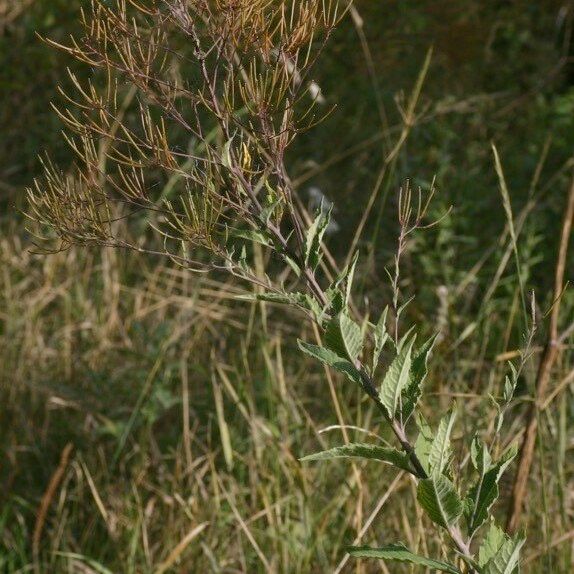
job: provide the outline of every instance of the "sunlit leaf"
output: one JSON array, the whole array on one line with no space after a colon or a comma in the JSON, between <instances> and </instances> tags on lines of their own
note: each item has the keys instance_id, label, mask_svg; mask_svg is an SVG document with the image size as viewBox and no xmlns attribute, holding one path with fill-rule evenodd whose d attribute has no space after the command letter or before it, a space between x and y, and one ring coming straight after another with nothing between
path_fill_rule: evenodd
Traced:
<instances>
[{"instance_id":1,"label":"sunlit leaf","mask_svg":"<svg viewBox=\"0 0 574 574\"><path fill-rule=\"evenodd\" d=\"M514 444L498 462L491 467L484 475L480 476L474 486L470 489L465 506L465 513L470 535L475 532L485 521L489 515L489 511L498 498L499 494L499 480L506 469L515 457L517 453L517 448Z\"/></svg>"},{"instance_id":2,"label":"sunlit leaf","mask_svg":"<svg viewBox=\"0 0 574 574\"><path fill-rule=\"evenodd\" d=\"M459 518L463 511L462 503L454 486L450 480L443 475L438 475L420 481L417 490L417 499L431 520L436 523L446 528L454 524Z\"/></svg>"},{"instance_id":3,"label":"sunlit leaf","mask_svg":"<svg viewBox=\"0 0 574 574\"><path fill-rule=\"evenodd\" d=\"M471 444L471 459L474 467L478 472L480 476L484 476L491 467L492 461L490 454L486 445L480 440L478 436L475 436Z\"/></svg>"},{"instance_id":4,"label":"sunlit leaf","mask_svg":"<svg viewBox=\"0 0 574 574\"><path fill-rule=\"evenodd\" d=\"M374 374L380 358L381 353L389 337L386 327L386 323L388 312L388 307L385 307L377 323L374 328L373 333L375 342L374 353L373 351L372 370L373 374Z\"/></svg>"},{"instance_id":5,"label":"sunlit leaf","mask_svg":"<svg viewBox=\"0 0 574 574\"><path fill-rule=\"evenodd\" d=\"M414 449L417 457L426 473L430 475L429 462L429 457L434 438L433 432L429 424L420 413L416 413L416 418L417 426L419 430L419 434L415 442Z\"/></svg>"},{"instance_id":6,"label":"sunlit leaf","mask_svg":"<svg viewBox=\"0 0 574 574\"><path fill-rule=\"evenodd\" d=\"M525 541L525 537L519 535L515 537L506 539L504 543L500 547L496 553L485 565L482 570L483 574L513 574L519 565L520 555L520 551Z\"/></svg>"},{"instance_id":7,"label":"sunlit leaf","mask_svg":"<svg viewBox=\"0 0 574 574\"><path fill-rule=\"evenodd\" d=\"M327 450L306 456L301 459L303 461L312 461L325 460L337 458L347 458L356 457L382 461L393 465L401 469L411 472L408 456L404 453L392 448L369 444L361 443L352 443Z\"/></svg>"},{"instance_id":8,"label":"sunlit leaf","mask_svg":"<svg viewBox=\"0 0 574 574\"><path fill-rule=\"evenodd\" d=\"M359 558L370 558L381 559L391 561L404 562L432 569L436 571L445 572L449 574L460 574L460 570L453 565L443 562L423 557L412 552L402 544L392 544L378 548L372 548L367 546L357 547L351 547L347 549L350 555Z\"/></svg>"},{"instance_id":9,"label":"sunlit leaf","mask_svg":"<svg viewBox=\"0 0 574 574\"><path fill-rule=\"evenodd\" d=\"M408 382L411 365L411 354L414 341L414 336L409 342L403 345L400 351L391 364L385 374L379 393L379 398L387 410L389 417L394 417L397 409L402 390Z\"/></svg>"},{"instance_id":10,"label":"sunlit leaf","mask_svg":"<svg viewBox=\"0 0 574 574\"><path fill-rule=\"evenodd\" d=\"M298 340L299 347L303 352L340 372L344 374L351 380L363 386L363 381L360 371L350 362L340 357L335 353L329 349Z\"/></svg>"},{"instance_id":11,"label":"sunlit leaf","mask_svg":"<svg viewBox=\"0 0 574 574\"><path fill-rule=\"evenodd\" d=\"M428 360L438 336L435 334L412 352L412 362L409 377L409 382L403 391L402 401L403 405L402 415L404 421L408 420L414 411L422 394L424 382L428 373Z\"/></svg>"},{"instance_id":12,"label":"sunlit leaf","mask_svg":"<svg viewBox=\"0 0 574 574\"><path fill-rule=\"evenodd\" d=\"M450 441L450 437L456 416L456 410L452 409L451 412L441 419L438 430L431 446L428 458L428 463L431 473L436 474L442 474L449 462L452 455L452 451Z\"/></svg>"},{"instance_id":13,"label":"sunlit leaf","mask_svg":"<svg viewBox=\"0 0 574 574\"><path fill-rule=\"evenodd\" d=\"M327 326L325 333L325 342L328 348L335 352L336 354L353 362L357 359L362 349L363 343L363 338L360 326L356 323L345 313L341 313L331 320Z\"/></svg>"},{"instance_id":14,"label":"sunlit leaf","mask_svg":"<svg viewBox=\"0 0 574 574\"><path fill-rule=\"evenodd\" d=\"M312 270L316 269L321 259L321 244L322 240L331 218L332 207L328 210L323 210L323 204L321 206L316 217L307 230L305 241L305 264L310 266Z\"/></svg>"},{"instance_id":15,"label":"sunlit leaf","mask_svg":"<svg viewBox=\"0 0 574 574\"><path fill-rule=\"evenodd\" d=\"M479 566L484 566L489 560L495 556L505 541L506 537L503 531L493 522L492 522L488 531L479 549L479 553L478 560Z\"/></svg>"}]
</instances>

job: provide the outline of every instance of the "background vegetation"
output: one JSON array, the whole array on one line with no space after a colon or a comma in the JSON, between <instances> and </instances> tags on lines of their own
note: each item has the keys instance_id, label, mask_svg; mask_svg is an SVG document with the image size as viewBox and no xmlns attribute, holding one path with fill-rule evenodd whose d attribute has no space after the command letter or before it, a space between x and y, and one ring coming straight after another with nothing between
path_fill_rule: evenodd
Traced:
<instances>
[{"instance_id":1,"label":"background vegetation","mask_svg":"<svg viewBox=\"0 0 574 574\"><path fill-rule=\"evenodd\" d=\"M48 256L37 254L23 218L24 190L41 171L38 156L46 150L64 171L74 163L49 102L62 102L58 86L67 87L66 65L84 79L92 72L39 40L36 33L61 42L76 29L82 1L0 0L0 449L0 567L6 571L79 572L385 572L382 563L347 560L343 547L351 542L406 540L413 549L433 545L421 516L414 522L414 491L408 477L372 464L301 466L300 456L339 443L342 433L363 440L362 427L377 430L375 415L355 390L296 355L296 337L312 339L311 329L270 304L238 302L245 287L218 276L192 276L153 257L107 250L72 249ZM521 281L535 291L540 315L550 308L560 224L574 165L573 5L564 1L362 2L343 22L324 54L315 77L328 104L337 104L331 118L301 138L288 159L302 201L311 207L318 190L335 203L336 230L328 236L329 249L343 260L356 227L373 199L359 246L362 256L359 283L361 297L381 307L392 297L385 271L396 249L396 191L407 178L427 188L434 176L440 193L434 205L437 215L454 206L449 217L410 243L402 276L402 290L416 297L408 312L429 331L442 332L429 378L429 420L457 397L464 414L454 443L491 424L495 410L484 396L501 388L506 360L517 356L524 334L517 270L509 256L510 241L490 144L494 141L500 154L516 220L520 222ZM552 375L550 393L539 413L539 436L523 523L528 535L525 572L571 572L573 556L573 336L566 340ZM520 400L511 413L507 441L521 436L545 334L541 326L533 359L519 381ZM573 321L574 297L568 289L561 300L564 328ZM565 278L573 279L574 259L569 255ZM168 195L170 182L157 182Z\"/></svg>"}]
</instances>

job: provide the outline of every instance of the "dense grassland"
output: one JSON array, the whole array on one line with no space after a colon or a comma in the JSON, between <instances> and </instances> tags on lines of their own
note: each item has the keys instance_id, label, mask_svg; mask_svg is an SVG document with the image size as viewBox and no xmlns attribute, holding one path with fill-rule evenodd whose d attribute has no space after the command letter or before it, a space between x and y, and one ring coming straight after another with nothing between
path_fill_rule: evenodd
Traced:
<instances>
[{"instance_id":1,"label":"dense grassland","mask_svg":"<svg viewBox=\"0 0 574 574\"><path fill-rule=\"evenodd\" d=\"M301 464L300 457L347 440L390 439L389 429L355 386L298 353L296 339L313 340L319 334L312 324L272 303L241 301L240 296L257 289L219 273L193 275L160 256L78 245L49 255L42 253L27 228L25 190L42 173L38 155L49 150L52 161L65 171L77 161L60 134L61 125L49 102L64 103L57 86L70 87L67 65L84 80L93 72L38 39L36 33L62 43L76 28L82 1L0 2L0 571L61 573L268 572L416 572L404 566L352 559L344 552L348 544L402 541L424 554L440 556L445 546L417 507L415 487L409 475L371 461ZM573 5L567 2L378 2L364 0L344 19L321 58L314 77L333 111L327 120L298 139L287 160L302 204L311 211L316 188L334 202L335 229L325 240L335 260L343 263L357 246L362 257L356 275L355 305L379 311L393 298L385 268L392 266L397 240L397 191L407 179L428 189L434 177L439 191L430 209L441 224L412 236L403 259L400 290L413 300L406 312L426 336L440 332L428 379L424 415L434 424L454 400L460 413L453 437L456 461L463 469L469 465L465 442L493 426L496 412L491 396L500 396L508 361L519 361L528 327L522 296L534 291L538 326L498 446L522 439L547 338L548 317L555 302L555 272L561 229L574 167ZM521 525L528 536L523 573L571 573L574 559L574 354L573 349L574 291L569 286L560 293L560 347L545 395L537 405L538 436ZM513 467L504 478L496 514L504 523L514 478ZM123 234L137 242L144 227L143 217L117 223ZM260 273L275 263L257 249L253 263ZM169 198L177 185L157 177L157 193ZM573 245L565 259L565 282L574 280ZM139 112L126 91L126 120ZM501 156L498 175L491 143ZM175 133L184 149L185 134Z\"/></svg>"}]
</instances>

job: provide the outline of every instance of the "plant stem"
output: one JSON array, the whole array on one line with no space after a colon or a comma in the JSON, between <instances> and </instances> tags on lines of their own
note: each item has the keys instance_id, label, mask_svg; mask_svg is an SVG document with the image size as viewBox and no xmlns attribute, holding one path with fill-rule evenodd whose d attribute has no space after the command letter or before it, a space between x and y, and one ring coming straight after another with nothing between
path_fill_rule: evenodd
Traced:
<instances>
[{"instance_id":1,"label":"plant stem","mask_svg":"<svg viewBox=\"0 0 574 574\"><path fill-rule=\"evenodd\" d=\"M414 470L413 474L419 480L429 479L429 477L415 451L414 447L408 438L404 426L398 420L389 417L386 409L379 399L377 391L372 379L368 376L363 368L361 368L364 389L379 409L390 426L402 449L408 456ZM465 541L458 526L448 528L449 536L459 552L467 559L473 560L473 556L470 550L470 541ZM475 570L471 568L468 572L473 574Z\"/></svg>"}]
</instances>

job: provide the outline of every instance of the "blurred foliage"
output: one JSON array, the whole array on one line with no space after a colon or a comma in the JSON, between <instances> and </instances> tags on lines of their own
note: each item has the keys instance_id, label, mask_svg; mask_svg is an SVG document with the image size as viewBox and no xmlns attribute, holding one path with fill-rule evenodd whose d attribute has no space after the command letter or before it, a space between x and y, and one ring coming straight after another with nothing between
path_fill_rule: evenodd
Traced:
<instances>
[{"instance_id":1,"label":"blurred foliage","mask_svg":"<svg viewBox=\"0 0 574 574\"><path fill-rule=\"evenodd\" d=\"M14 12L14 20L10 19L3 25L0 11L0 122L2 137L0 141L0 181L11 186L28 185L32 178L39 173L38 155L47 150L54 154L55 160L64 164L71 162L70 151L61 137L61 123L51 108L51 103L60 101L58 86L66 87L69 83L66 73L66 67L77 68L77 64L68 56L47 46L38 36L50 37L58 42L65 42L77 25L80 7L89 3L84 0L35 0L20 12ZM14 10L18 3L9 2Z\"/></svg>"},{"instance_id":2,"label":"blurred foliage","mask_svg":"<svg viewBox=\"0 0 574 574\"><path fill-rule=\"evenodd\" d=\"M376 133L381 128L376 99L377 89L391 127L400 121L394 101L397 93L411 90L429 47L434 46L433 58L423 89L423 104L428 106L428 113L415 128L400 158L391 184L394 189L408 176L427 187L435 174L444 203L454 205L455 234L477 239L472 255L484 248L486 240L501 227L503 215L498 211L499 198L490 145L492 139L499 148L512 194L518 208L525 200L533 174L546 141L550 138L550 151L542 177L552 174L571 156L574 142L574 117L567 111L574 95L565 52L561 44L563 32L558 23L558 14L565 3L556 1L530 2L425 1L372 3L367 0L357 3L364 22L364 31L372 53L374 74L371 78L354 27L348 22L329 49L318 72L324 92L338 106L334 116L309 135L304 151L293 155L306 161L310 158L319 163ZM379 146L374 145L326 171L319 181L326 194L335 198L338 205L357 209L355 217L348 220L349 229L353 227L377 176L383 155ZM549 197L552 219L562 207L562 195ZM345 182L345 189L336 189L333 182Z\"/></svg>"}]
</instances>

